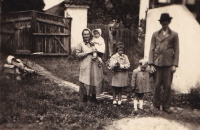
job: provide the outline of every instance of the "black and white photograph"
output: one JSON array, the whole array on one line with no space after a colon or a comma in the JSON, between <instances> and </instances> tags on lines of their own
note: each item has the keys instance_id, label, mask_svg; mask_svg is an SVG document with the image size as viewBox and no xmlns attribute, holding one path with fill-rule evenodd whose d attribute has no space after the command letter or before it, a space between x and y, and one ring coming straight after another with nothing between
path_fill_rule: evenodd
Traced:
<instances>
[{"instance_id":1,"label":"black and white photograph","mask_svg":"<svg viewBox=\"0 0 200 130\"><path fill-rule=\"evenodd\" d=\"M200 22L200 0L0 0L0 130L200 130Z\"/></svg>"}]
</instances>

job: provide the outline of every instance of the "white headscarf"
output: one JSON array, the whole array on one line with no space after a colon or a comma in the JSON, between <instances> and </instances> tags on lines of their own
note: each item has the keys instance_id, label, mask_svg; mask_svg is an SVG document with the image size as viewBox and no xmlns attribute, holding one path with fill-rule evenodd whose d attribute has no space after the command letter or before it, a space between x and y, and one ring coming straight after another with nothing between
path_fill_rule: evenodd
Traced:
<instances>
[{"instance_id":1,"label":"white headscarf","mask_svg":"<svg viewBox=\"0 0 200 130\"><path fill-rule=\"evenodd\" d=\"M94 37L94 31L98 31L101 36L102 32L100 28L99 28L97 29L92 30L92 34Z\"/></svg>"}]
</instances>

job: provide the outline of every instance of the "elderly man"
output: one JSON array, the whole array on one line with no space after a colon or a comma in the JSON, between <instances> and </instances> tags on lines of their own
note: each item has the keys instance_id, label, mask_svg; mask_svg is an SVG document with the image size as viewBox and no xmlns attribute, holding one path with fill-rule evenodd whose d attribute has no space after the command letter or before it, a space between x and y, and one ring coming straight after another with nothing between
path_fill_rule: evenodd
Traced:
<instances>
[{"instance_id":1,"label":"elderly man","mask_svg":"<svg viewBox=\"0 0 200 130\"><path fill-rule=\"evenodd\" d=\"M176 67L178 67L179 55L179 41L178 34L170 29L169 26L170 23L172 18L168 13L162 13L159 20L162 27L161 29L153 33L153 35L151 41L149 56L149 63L151 71L154 75L155 88L153 104L155 108L159 110L160 109L160 105L162 105L163 109L163 111L169 114L171 113L170 108L169 110L170 105L171 89L171 85L173 77L173 73L176 71ZM161 89L163 85L163 96L161 99Z\"/></svg>"}]
</instances>

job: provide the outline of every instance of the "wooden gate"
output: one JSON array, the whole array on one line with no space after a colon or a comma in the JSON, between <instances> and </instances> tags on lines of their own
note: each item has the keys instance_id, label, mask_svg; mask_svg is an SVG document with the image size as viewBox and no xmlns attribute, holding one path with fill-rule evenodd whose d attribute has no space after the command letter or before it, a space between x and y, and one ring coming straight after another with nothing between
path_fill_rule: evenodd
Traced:
<instances>
[{"instance_id":1,"label":"wooden gate","mask_svg":"<svg viewBox=\"0 0 200 130\"><path fill-rule=\"evenodd\" d=\"M41 52L45 55L69 55L71 50L70 45L71 21L71 18L65 18L44 13L35 11L21 11L19 12L15 12L2 15L1 30L1 44L8 44L11 49L15 51L15 54L29 54L37 52Z\"/></svg>"}]
</instances>

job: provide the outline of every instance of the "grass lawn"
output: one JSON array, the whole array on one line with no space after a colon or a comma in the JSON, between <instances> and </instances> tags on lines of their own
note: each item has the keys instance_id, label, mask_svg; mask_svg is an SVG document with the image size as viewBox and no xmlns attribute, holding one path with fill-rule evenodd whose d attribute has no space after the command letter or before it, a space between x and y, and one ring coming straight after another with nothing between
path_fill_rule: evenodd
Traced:
<instances>
[{"instance_id":1,"label":"grass lawn","mask_svg":"<svg viewBox=\"0 0 200 130\"><path fill-rule=\"evenodd\" d=\"M105 125L110 125L113 120L120 119L126 117L136 117L132 112L133 108L133 104L127 102L120 106L113 106L111 100L99 100L99 104L95 104L91 103L85 104L80 101L80 97L78 92L73 92L68 89L58 85L46 79L41 76L35 75L30 79L24 80L19 82L7 80L1 78L0 87L0 106L1 110L0 121L0 129L11 129L20 130L25 129L44 130L54 129L52 130L69 129L77 130L88 129L103 129ZM70 60L66 57L56 57L52 58L46 57L42 57L40 58L30 58L34 61L44 67L55 75L61 78L72 82L78 85L79 61L77 60ZM160 111L155 111L148 109L145 111L140 111L137 117L152 116L152 117L157 116L182 122L187 122L191 123L195 125L200 123L199 116L195 115L187 102L182 102L185 100L180 96L173 95L173 105L185 108L188 108L186 112L181 113L176 113L169 115ZM105 84L106 88L105 90L110 92L110 88L108 83L110 79L110 72L105 70L106 77ZM152 93L146 95L145 99L150 100L152 96ZM130 94L129 88L124 89L124 93L128 95Z\"/></svg>"}]
</instances>

